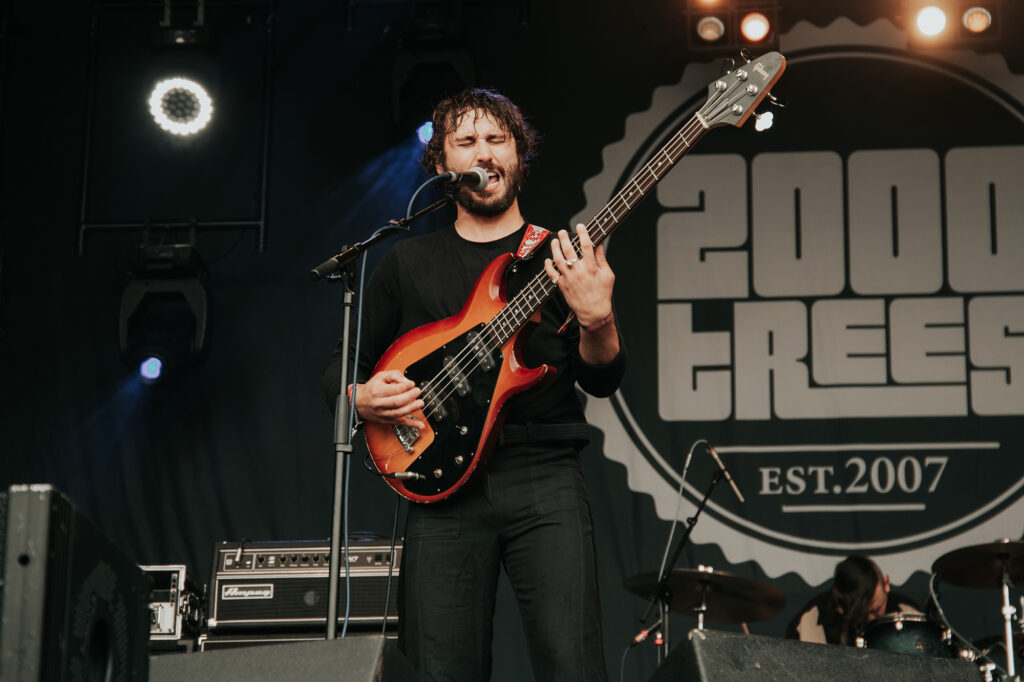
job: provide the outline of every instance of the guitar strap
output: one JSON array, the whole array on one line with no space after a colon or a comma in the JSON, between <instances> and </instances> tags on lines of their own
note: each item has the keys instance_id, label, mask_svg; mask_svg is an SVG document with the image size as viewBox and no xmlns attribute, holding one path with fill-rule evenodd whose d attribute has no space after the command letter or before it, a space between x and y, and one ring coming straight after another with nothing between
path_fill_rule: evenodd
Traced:
<instances>
[{"instance_id":1,"label":"guitar strap","mask_svg":"<svg viewBox=\"0 0 1024 682\"><path fill-rule=\"evenodd\" d=\"M527 260L531 258L538 247L546 241L551 232L548 230L531 224L527 224L527 229L514 256L517 261ZM556 332L556 334L562 334L567 330L570 323L575 317L575 313L570 312L564 323Z\"/></svg>"},{"instance_id":2,"label":"guitar strap","mask_svg":"<svg viewBox=\"0 0 1024 682\"><path fill-rule=\"evenodd\" d=\"M528 422L524 424L505 424L498 436L498 447L549 442L567 442L579 450L590 441L590 433L586 424L578 423L536 423ZM517 261L528 260L534 255L538 247L546 241L551 231L528 223L527 228L517 250L513 255ZM563 332L572 317L572 313L558 333Z\"/></svg>"},{"instance_id":3,"label":"guitar strap","mask_svg":"<svg viewBox=\"0 0 1024 682\"><path fill-rule=\"evenodd\" d=\"M527 224L527 229L514 256L516 260L527 260L532 257L537 247L546 241L550 231L540 227L531 224Z\"/></svg>"}]
</instances>

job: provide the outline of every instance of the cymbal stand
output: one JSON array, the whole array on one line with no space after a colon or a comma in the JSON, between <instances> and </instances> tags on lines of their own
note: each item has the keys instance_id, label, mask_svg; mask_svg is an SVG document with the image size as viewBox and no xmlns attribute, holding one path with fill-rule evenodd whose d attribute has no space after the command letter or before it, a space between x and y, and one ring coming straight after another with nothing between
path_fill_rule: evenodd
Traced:
<instances>
[{"instance_id":1,"label":"cymbal stand","mask_svg":"<svg viewBox=\"0 0 1024 682\"><path fill-rule=\"evenodd\" d=\"M1003 567L1002 586L1003 606L1001 611L1004 619L1004 630L1007 664L1006 668L1008 676L1012 680L1015 676L1015 663L1014 658L1015 650L1013 644L1013 617L1016 613L1016 609L1010 604L1010 582L1007 563L1009 556L1002 556Z\"/></svg>"},{"instance_id":2,"label":"cymbal stand","mask_svg":"<svg viewBox=\"0 0 1024 682\"><path fill-rule=\"evenodd\" d=\"M704 621L707 610L707 597L708 583L704 583L702 587L701 604L694 610L697 615L698 624L697 629L702 631L704 628Z\"/></svg>"},{"instance_id":3,"label":"cymbal stand","mask_svg":"<svg viewBox=\"0 0 1024 682\"><path fill-rule=\"evenodd\" d=\"M648 604L640 620L642 624L647 621L656 602L659 604L660 613L663 619L663 640L658 657L659 664L670 653L669 620L671 596L667 588L668 580L676 563L712 493L715 487L723 478L722 470L715 468L710 484L692 516L686 519L687 526L670 558L666 563L657 587L650 597ZM704 613L706 609L706 603L702 603L702 611L697 618L702 626Z\"/></svg>"},{"instance_id":4,"label":"cymbal stand","mask_svg":"<svg viewBox=\"0 0 1024 682\"><path fill-rule=\"evenodd\" d=\"M660 666L662 662L666 659L669 653L668 643L670 636L670 619L671 613L669 605L668 597L666 594L659 602L659 612L662 625L662 633L663 635L661 643L657 647L657 664Z\"/></svg>"}]
</instances>

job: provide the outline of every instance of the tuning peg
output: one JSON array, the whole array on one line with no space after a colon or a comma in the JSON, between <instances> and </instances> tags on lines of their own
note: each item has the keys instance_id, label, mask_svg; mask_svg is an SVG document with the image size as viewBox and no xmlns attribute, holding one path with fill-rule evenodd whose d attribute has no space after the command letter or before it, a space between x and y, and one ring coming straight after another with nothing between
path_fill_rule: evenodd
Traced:
<instances>
[{"instance_id":1,"label":"tuning peg","mask_svg":"<svg viewBox=\"0 0 1024 682\"><path fill-rule=\"evenodd\" d=\"M776 96L769 91L766 95L769 104L776 107L781 109L786 108L788 104L786 100L782 98Z\"/></svg>"},{"instance_id":2,"label":"tuning peg","mask_svg":"<svg viewBox=\"0 0 1024 682\"><path fill-rule=\"evenodd\" d=\"M740 55L742 59L743 59L745 63L750 63L752 59L750 52L747 48L742 48L740 51Z\"/></svg>"},{"instance_id":3,"label":"tuning peg","mask_svg":"<svg viewBox=\"0 0 1024 682\"><path fill-rule=\"evenodd\" d=\"M769 111L762 113L755 112L752 113L756 120L755 125L755 131L761 132L770 128L773 124L773 113Z\"/></svg>"},{"instance_id":4,"label":"tuning peg","mask_svg":"<svg viewBox=\"0 0 1024 682\"><path fill-rule=\"evenodd\" d=\"M726 75L731 73L735 66L735 60L731 58L726 58L724 61L722 70L720 75Z\"/></svg>"}]
</instances>

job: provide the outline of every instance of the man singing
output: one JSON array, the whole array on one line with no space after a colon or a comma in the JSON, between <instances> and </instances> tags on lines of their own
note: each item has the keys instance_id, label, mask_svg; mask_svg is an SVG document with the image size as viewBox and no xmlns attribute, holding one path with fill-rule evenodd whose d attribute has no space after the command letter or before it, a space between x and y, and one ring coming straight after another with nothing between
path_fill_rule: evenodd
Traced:
<instances>
[{"instance_id":1,"label":"man singing","mask_svg":"<svg viewBox=\"0 0 1024 682\"><path fill-rule=\"evenodd\" d=\"M556 371L540 384L511 398L504 406L505 424L489 461L467 484L439 503L410 505L405 533L399 596L399 643L405 654L427 680L482 681L490 678L493 611L499 570L503 566L517 598L536 680L606 680L591 515L578 454L588 438L576 384L593 396L607 397L619 387L626 362L612 311L613 275L601 246L595 248L582 224L576 227L578 249L565 229L531 252L529 245L545 232L524 222L517 200L538 138L515 104L496 92L474 88L441 102L433 113L434 134L421 161L429 173L484 168L490 180L482 190L458 189L455 224L437 232L400 241L383 258L364 294L364 321L355 395L357 415L364 421L426 428L414 414L425 407L419 387L396 370L371 373L380 356L402 333L460 312L484 267L503 254L514 253L521 258L509 282L509 298L542 270L558 288L541 310L542 323L527 336L522 353L527 366L551 365ZM324 370L324 388L331 401L336 396L341 351L335 351Z\"/></svg>"}]
</instances>

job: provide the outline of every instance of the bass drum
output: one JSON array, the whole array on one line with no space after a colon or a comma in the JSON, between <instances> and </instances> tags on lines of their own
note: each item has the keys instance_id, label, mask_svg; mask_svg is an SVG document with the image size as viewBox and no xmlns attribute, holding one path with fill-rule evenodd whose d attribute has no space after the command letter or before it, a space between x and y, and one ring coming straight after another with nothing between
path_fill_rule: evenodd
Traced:
<instances>
[{"instance_id":1,"label":"bass drum","mask_svg":"<svg viewBox=\"0 0 1024 682\"><path fill-rule=\"evenodd\" d=\"M857 647L887 651L897 653L922 655L945 658L957 658L959 653L950 644L950 631L920 614L903 614L897 613L883 616L870 622L856 639Z\"/></svg>"}]
</instances>

